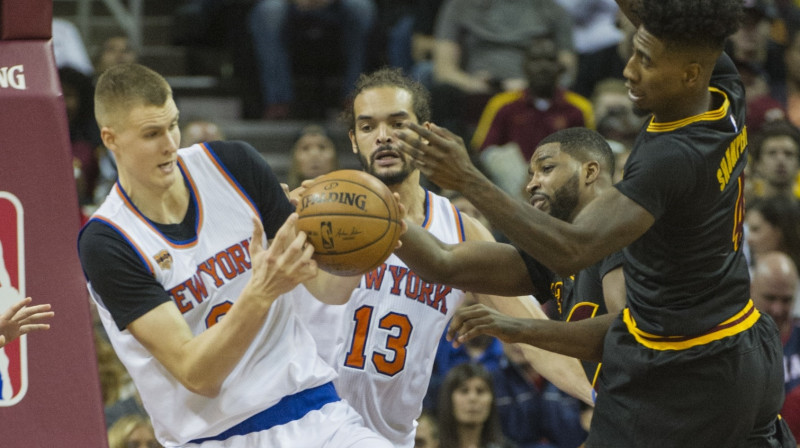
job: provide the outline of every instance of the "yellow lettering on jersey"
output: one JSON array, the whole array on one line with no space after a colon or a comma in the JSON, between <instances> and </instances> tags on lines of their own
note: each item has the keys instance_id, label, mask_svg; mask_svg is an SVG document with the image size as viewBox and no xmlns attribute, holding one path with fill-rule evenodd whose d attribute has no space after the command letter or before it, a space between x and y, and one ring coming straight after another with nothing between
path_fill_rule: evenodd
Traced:
<instances>
[{"instance_id":1,"label":"yellow lettering on jersey","mask_svg":"<svg viewBox=\"0 0 800 448\"><path fill-rule=\"evenodd\" d=\"M739 134L730 144L720 162L719 168L716 173L716 176L720 186L720 191L723 191L725 187L730 181L732 173L742 154L747 146L747 129L745 125Z\"/></svg>"}]
</instances>

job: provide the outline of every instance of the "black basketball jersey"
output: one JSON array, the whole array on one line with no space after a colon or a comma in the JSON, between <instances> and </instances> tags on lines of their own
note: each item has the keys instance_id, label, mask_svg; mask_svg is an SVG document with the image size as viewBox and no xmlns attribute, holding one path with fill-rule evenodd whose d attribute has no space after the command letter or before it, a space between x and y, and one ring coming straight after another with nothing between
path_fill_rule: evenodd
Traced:
<instances>
[{"instance_id":1,"label":"black basketball jersey","mask_svg":"<svg viewBox=\"0 0 800 448\"><path fill-rule=\"evenodd\" d=\"M749 278L742 247L742 222L744 215L744 172L747 156L747 131L745 127L745 108L744 87L730 58L723 53L715 68L710 82L714 108L703 114L668 123L649 122L638 136L624 170L624 179L614 187L655 216L654 226L624 250L627 299L631 315L640 330L656 335L696 336L704 333L742 311L749 299Z\"/></svg>"},{"instance_id":2,"label":"black basketball jersey","mask_svg":"<svg viewBox=\"0 0 800 448\"><path fill-rule=\"evenodd\" d=\"M538 292L534 296L542 303L551 300L555 302L558 318L563 321L576 321L596 317L608 313L605 300L602 282L606 274L622 265L624 261L622 252L616 252L608 256L591 266L580 271L575 275L567 277L561 277L554 274L529 255L523 251L519 251L524 261L532 279L546 279L550 281L549 290L550 294ZM581 361L589 381L594 385L599 363L586 361ZM544 288L543 283L533 284L539 288Z\"/></svg>"}]
</instances>

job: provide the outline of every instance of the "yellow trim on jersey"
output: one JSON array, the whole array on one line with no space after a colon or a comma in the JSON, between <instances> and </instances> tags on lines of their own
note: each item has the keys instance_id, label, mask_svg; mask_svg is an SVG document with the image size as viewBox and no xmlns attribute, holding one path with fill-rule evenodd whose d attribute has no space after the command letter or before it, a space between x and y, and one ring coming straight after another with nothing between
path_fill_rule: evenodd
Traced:
<instances>
[{"instance_id":1,"label":"yellow trim on jersey","mask_svg":"<svg viewBox=\"0 0 800 448\"><path fill-rule=\"evenodd\" d=\"M724 99L723 104L717 109L676 121L663 123L655 123L652 118L647 128L647 132L669 132L685 126L695 122L704 121L716 121L722 119L727 115L730 104L727 94L721 90L713 87L709 87L709 91L713 93L717 93L722 95Z\"/></svg>"},{"instance_id":2,"label":"yellow trim on jersey","mask_svg":"<svg viewBox=\"0 0 800 448\"><path fill-rule=\"evenodd\" d=\"M582 113L584 121L584 127L592 130L596 130L596 125L593 111L593 107L591 103L588 99L577 93L567 90L564 94L565 101L579 109Z\"/></svg>"},{"instance_id":3,"label":"yellow trim on jersey","mask_svg":"<svg viewBox=\"0 0 800 448\"><path fill-rule=\"evenodd\" d=\"M474 133L471 142L472 149L479 150L483 144L486 138L497 113L502 107L523 97L525 93L524 89L499 93L490 98L482 113L477 127Z\"/></svg>"},{"instance_id":4,"label":"yellow trim on jersey","mask_svg":"<svg viewBox=\"0 0 800 448\"><path fill-rule=\"evenodd\" d=\"M628 307L623 310L623 319L629 331L641 345L656 350L683 350L702 345L740 333L752 327L758 320L760 316L759 311L755 308L752 300L748 300L747 304L741 311L704 334L695 337L677 336L661 336L648 333L638 329Z\"/></svg>"},{"instance_id":5,"label":"yellow trim on jersey","mask_svg":"<svg viewBox=\"0 0 800 448\"><path fill-rule=\"evenodd\" d=\"M578 302L570 309L569 314L566 321L571 322L572 320L572 316L575 310L580 306L587 306L592 308L592 312L590 318L594 318L599 308L599 304L592 302Z\"/></svg>"}]
</instances>

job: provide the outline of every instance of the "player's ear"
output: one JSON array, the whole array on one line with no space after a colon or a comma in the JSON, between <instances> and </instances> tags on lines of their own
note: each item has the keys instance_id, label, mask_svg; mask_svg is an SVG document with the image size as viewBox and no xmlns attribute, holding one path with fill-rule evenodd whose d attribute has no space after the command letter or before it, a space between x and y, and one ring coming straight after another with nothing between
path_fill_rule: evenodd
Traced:
<instances>
[{"instance_id":1,"label":"player's ear","mask_svg":"<svg viewBox=\"0 0 800 448\"><path fill-rule=\"evenodd\" d=\"M591 160L583 164L583 168L584 180L587 185L593 183L598 179L600 172L600 166L597 161Z\"/></svg>"},{"instance_id":2,"label":"player's ear","mask_svg":"<svg viewBox=\"0 0 800 448\"><path fill-rule=\"evenodd\" d=\"M100 135L103 143L105 147L113 152L117 149L116 140L116 134L113 129L107 126L103 126L100 131Z\"/></svg>"},{"instance_id":3,"label":"player's ear","mask_svg":"<svg viewBox=\"0 0 800 448\"><path fill-rule=\"evenodd\" d=\"M354 131L355 130L351 129L348 131L348 135L351 143L352 150L354 154L358 154L358 148L357 143L355 137Z\"/></svg>"},{"instance_id":4,"label":"player's ear","mask_svg":"<svg viewBox=\"0 0 800 448\"><path fill-rule=\"evenodd\" d=\"M688 64L684 70L683 75L683 80L686 85L690 87L696 84L700 81L700 75L702 71L700 63L693 62Z\"/></svg>"}]
</instances>

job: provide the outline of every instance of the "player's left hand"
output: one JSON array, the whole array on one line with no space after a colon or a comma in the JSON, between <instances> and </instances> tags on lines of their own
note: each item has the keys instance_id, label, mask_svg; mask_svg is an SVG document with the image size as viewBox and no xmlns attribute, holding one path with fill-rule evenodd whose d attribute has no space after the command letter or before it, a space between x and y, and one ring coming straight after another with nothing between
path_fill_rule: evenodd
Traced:
<instances>
[{"instance_id":1,"label":"player's left hand","mask_svg":"<svg viewBox=\"0 0 800 448\"><path fill-rule=\"evenodd\" d=\"M484 334L496 337L504 342L511 343L522 342L523 331L529 323L535 323L534 319L523 319L510 317L482 304L473 305L459 308L455 313L448 328L446 336L447 340L452 342L455 348L477 336Z\"/></svg>"},{"instance_id":2,"label":"player's left hand","mask_svg":"<svg viewBox=\"0 0 800 448\"><path fill-rule=\"evenodd\" d=\"M410 122L405 129L396 131L394 135L398 138L398 148L412 158L414 165L428 178L442 188L463 192L473 179L483 177L479 170L473 164L462 138L445 129L429 123L430 128Z\"/></svg>"},{"instance_id":3,"label":"player's left hand","mask_svg":"<svg viewBox=\"0 0 800 448\"><path fill-rule=\"evenodd\" d=\"M46 322L51 319L54 315L50 304L45 304L32 306L28 306L32 301L31 297L27 297L9 308L0 316L0 347L29 332L49 329L50 325Z\"/></svg>"}]
</instances>

